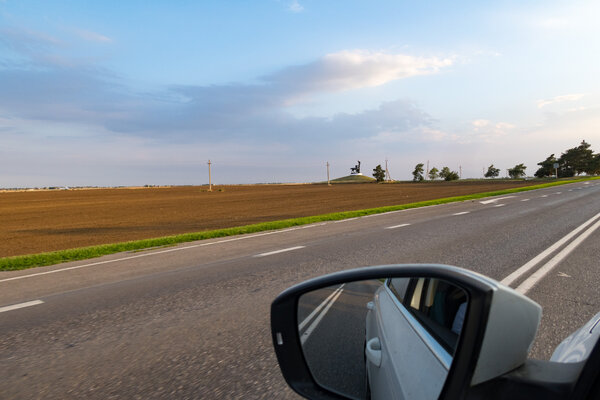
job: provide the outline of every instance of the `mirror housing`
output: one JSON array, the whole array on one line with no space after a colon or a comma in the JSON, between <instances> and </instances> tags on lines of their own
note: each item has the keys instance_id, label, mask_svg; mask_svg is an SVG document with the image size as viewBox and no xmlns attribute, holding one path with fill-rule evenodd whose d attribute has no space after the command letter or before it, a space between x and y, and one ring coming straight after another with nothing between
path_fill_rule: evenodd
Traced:
<instances>
[{"instance_id":1,"label":"mirror housing","mask_svg":"<svg viewBox=\"0 0 600 400\"><path fill-rule=\"evenodd\" d=\"M272 336L276 354L282 373L290 387L299 394L307 398L318 399L340 399L346 397L321 387L313 378L303 353L297 321L298 301L303 294L334 285L363 280L394 278L412 278L423 277L440 279L460 287L466 291L469 301L456 353L439 398L462 398L471 386L499 376L517 367L525 362L541 318L541 307L531 300L496 281L471 271L451 266L432 264L407 264L369 267L339 272L303 282L284 291L273 302L271 308L271 322Z\"/></svg>"}]
</instances>

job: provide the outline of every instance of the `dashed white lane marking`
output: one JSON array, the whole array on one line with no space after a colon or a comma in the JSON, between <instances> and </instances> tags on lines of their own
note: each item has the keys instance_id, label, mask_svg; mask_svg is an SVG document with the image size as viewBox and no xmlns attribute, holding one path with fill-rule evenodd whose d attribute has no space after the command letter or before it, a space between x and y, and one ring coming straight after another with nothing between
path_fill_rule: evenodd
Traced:
<instances>
[{"instance_id":1,"label":"dashed white lane marking","mask_svg":"<svg viewBox=\"0 0 600 400\"><path fill-rule=\"evenodd\" d=\"M317 223L319 224L314 224L279 230L265 232L251 235L234 237L217 241L186 246L178 247L170 249L145 253L111 260L107 260L75 266L32 274L13 277L0 280L0 283L10 281L30 278L38 276L73 270L94 266L119 262L134 259L162 254L208 246L231 242L265 236L288 232L324 225L327 223Z\"/></svg>"},{"instance_id":2,"label":"dashed white lane marking","mask_svg":"<svg viewBox=\"0 0 600 400\"><path fill-rule=\"evenodd\" d=\"M33 300L35 301L23 302L25 303L16 304L8 306L0 307L0 313L14 310L33 306L37 305L42 304L45 302L41 300Z\"/></svg>"},{"instance_id":3,"label":"dashed white lane marking","mask_svg":"<svg viewBox=\"0 0 600 400\"><path fill-rule=\"evenodd\" d=\"M488 204L496 202L500 200L502 200L517 197L515 196L504 196L506 197L495 198L488 200L480 201L481 204Z\"/></svg>"},{"instance_id":4,"label":"dashed white lane marking","mask_svg":"<svg viewBox=\"0 0 600 400\"><path fill-rule=\"evenodd\" d=\"M544 198L548 197L548 195L547 195L543 195L539 197Z\"/></svg>"},{"instance_id":5,"label":"dashed white lane marking","mask_svg":"<svg viewBox=\"0 0 600 400\"><path fill-rule=\"evenodd\" d=\"M263 253L254 256L257 257L262 257L291 251L299 249L305 248L305 246L294 246L296 247L287 248L269 252Z\"/></svg>"},{"instance_id":6,"label":"dashed white lane marking","mask_svg":"<svg viewBox=\"0 0 600 400\"><path fill-rule=\"evenodd\" d=\"M559 191L560 192L556 192L553 194L559 195L563 193Z\"/></svg>"},{"instance_id":7,"label":"dashed white lane marking","mask_svg":"<svg viewBox=\"0 0 600 400\"><path fill-rule=\"evenodd\" d=\"M531 200L528 198L525 199L520 200L523 202L525 202Z\"/></svg>"},{"instance_id":8,"label":"dashed white lane marking","mask_svg":"<svg viewBox=\"0 0 600 400\"><path fill-rule=\"evenodd\" d=\"M393 226L386 227L385 229L394 229L403 227L412 225L408 223L403 223L405 224L401 224Z\"/></svg>"},{"instance_id":9,"label":"dashed white lane marking","mask_svg":"<svg viewBox=\"0 0 600 400\"><path fill-rule=\"evenodd\" d=\"M525 264L502 280L501 283L508 286L515 281L528 272L547 257L571 239L581 231L598 219L600 216L600 212L593 217L578 227L558 241L538 255Z\"/></svg>"},{"instance_id":10,"label":"dashed white lane marking","mask_svg":"<svg viewBox=\"0 0 600 400\"><path fill-rule=\"evenodd\" d=\"M134 259L162 254L218 244L255 238L270 235L284 233L297 230L310 228L325 225L329 222L319 223L285 229L266 232L237 237L211 242L179 247L158 251L151 251L146 253L125 257L115 259L96 262L80 265L32 274L18 276L10 278L0 279L0 283L16 280L31 278L44 275L84 268ZM372 216L383 216L412 210L414 209L403 209L385 213L369 215ZM511 198L517 196L508 196L484 201L479 202L483 204L488 204L502 199ZM432 206L421 207L417 209L423 209L442 206L440 205L430 205ZM352 220L357 218L345 219L347 220L334 221L334 223L342 222ZM568 189L568 191L573 191L573 189Z\"/></svg>"},{"instance_id":11,"label":"dashed white lane marking","mask_svg":"<svg viewBox=\"0 0 600 400\"><path fill-rule=\"evenodd\" d=\"M451 215L456 216L468 214L470 213L469 211L466 211L462 212L458 212Z\"/></svg>"},{"instance_id":12,"label":"dashed white lane marking","mask_svg":"<svg viewBox=\"0 0 600 400\"><path fill-rule=\"evenodd\" d=\"M504 204L496 204L498 205L494 205L494 207L501 207L506 205Z\"/></svg>"}]
</instances>

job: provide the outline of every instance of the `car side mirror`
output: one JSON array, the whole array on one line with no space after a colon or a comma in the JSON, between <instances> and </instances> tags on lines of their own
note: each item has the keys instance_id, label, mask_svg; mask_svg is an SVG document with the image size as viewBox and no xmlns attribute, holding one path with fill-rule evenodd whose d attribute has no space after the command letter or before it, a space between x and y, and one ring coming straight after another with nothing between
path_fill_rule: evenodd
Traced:
<instances>
[{"instance_id":1,"label":"car side mirror","mask_svg":"<svg viewBox=\"0 0 600 400\"><path fill-rule=\"evenodd\" d=\"M274 301L271 308L271 326L276 355L287 383L302 396L315 399L421 398L428 399L461 398L470 387L492 379L518 367L525 362L541 318L541 307L531 300L498 282L468 270L442 265L393 265L355 269L332 274L301 283L281 293Z\"/></svg>"}]
</instances>

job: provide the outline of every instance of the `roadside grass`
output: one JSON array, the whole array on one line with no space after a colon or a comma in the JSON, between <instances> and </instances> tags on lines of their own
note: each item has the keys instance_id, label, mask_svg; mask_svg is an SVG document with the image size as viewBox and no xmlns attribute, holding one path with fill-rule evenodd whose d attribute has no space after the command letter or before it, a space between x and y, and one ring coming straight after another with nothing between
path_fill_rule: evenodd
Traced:
<instances>
[{"instance_id":1,"label":"roadside grass","mask_svg":"<svg viewBox=\"0 0 600 400\"><path fill-rule=\"evenodd\" d=\"M589 177L580 179L563 180L523 187L431 200L399 205L325 214L254 224L250 225L155 238L92 246L37 254L0 258L0 271L13 271L73 261L88 259L121 252L130 251L136 252L161 247L173 246L181 243L236 235L249 234L264 231L280 229L326 221L334 221L388 212L478 199L486 197L498 196L590 180L600 179L600 177Z\"/></svg>"}]
</instances>

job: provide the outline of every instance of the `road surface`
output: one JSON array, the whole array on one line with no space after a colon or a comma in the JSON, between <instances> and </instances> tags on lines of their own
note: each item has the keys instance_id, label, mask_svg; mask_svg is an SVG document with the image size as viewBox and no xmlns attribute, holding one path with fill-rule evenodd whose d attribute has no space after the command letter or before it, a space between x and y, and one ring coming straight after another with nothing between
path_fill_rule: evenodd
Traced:
<instances>
[{"instance_id":1,"label":"road surface","mask_svg":"<svg viewBox=\"0 0 600 400\"><path fill-rule=\"evenodd\" d=\"M471 269L501 281L521 270L510 286L518 288L543 306L545 315L531 356L547 360L555 346L566 336L600 310L597 267L600 256L600 182L591 181L494 198L443 205L249 235L198 242L140 252L123 253L100 258L23 271L0 272L0 391L2 399L101 399L226 398L261 399L297 398L281 378L272 348L269 326L269 304L280 291L305 279L340 270L369 265L401 263L443 263Z\"/></svg>"}]
</instances>

